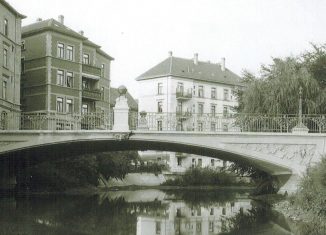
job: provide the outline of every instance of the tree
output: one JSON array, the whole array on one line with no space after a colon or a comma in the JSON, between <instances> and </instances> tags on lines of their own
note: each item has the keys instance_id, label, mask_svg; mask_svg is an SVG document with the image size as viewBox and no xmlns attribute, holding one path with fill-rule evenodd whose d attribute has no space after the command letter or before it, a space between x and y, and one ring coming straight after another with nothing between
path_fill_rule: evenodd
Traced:
<instances>
[{"instance_id":1,"label":"tree","mask_svg":"<svg viewBox=\"0 0 326 235\"><path fill-rule=\"evenodd\" d=\"M239 106L237 107L237 111L242 113L253 114L280 115L279 114L298 114L298 106L299 88L302 87L303 91L303 114L317 114L326 113L326 94L325 90L326 78L326 56L325 47L315 47L313 52L307 52L300 57L288 57L284 59L274 58L272 65L262 65L259 77L256 77L252 74L246 71L243 74L243 79L247 87L238 93Z\"/></svg>"}]
</instances>

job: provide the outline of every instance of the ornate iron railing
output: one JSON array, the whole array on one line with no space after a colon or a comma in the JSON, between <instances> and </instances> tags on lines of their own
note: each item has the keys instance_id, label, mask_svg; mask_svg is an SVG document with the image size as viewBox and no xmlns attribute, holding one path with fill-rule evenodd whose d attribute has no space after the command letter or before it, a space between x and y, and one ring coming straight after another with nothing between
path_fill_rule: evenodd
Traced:
<instances>
[{"instance_id":1,"label":"ornate iron railing","mask_svg":"<svg viewBox=\"0 0 326 235\"><path fill-rule=\"evenodd\" d=\"M129 112L129 126L130 130L172 131L215 132L275 132L290 133L298 124L300 120L297 115L283 115L273 116L245 114L228 114L218 113L214 114L202 113L189 113L191 112L182 113L178 112L174 113L145 113ZM43 112L32 112L28 113L8 113L0 116L0 129L5 130L99 130L111 130L114 123L114 116L112 112L88 113L83 114L73 113ZM310 133L326 133L326 115L303 115L301 122L308 128Z\"/></svg>"},{"instance_id":2,"label":"ornate iron railing","mask_svg":"<svg viewBox=\"0 0 326 235\"><path fill-rule=\"evenodd\" d=\"M294 127L298 124L300 118L296 115L277 115L273 116L246 114L233 114L217 113L213 114L207 113L195 113L187 114L187 118L186 118L180 118L180 113L146 113L146 116L142 117L138 116L138 123L142 125L142 129L146 129L143 123L147 123L147 130L172 131L192 131L215 132L277 132L290 133ZM303 115L302 119L302 123L308 128L310 133L326 133L326 115Z\"/></svg>"}]
</instances>

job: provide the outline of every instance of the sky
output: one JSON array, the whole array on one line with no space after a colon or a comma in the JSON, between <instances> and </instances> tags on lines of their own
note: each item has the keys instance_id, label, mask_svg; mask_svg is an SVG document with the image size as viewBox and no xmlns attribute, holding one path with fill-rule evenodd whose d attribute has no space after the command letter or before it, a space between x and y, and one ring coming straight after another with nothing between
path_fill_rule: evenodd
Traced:
<instances>
[{"instance_id":1,"label":"sky","mask_svg":"<svg viewBox=\"0 0 326 235\"><path fill-rule=\"evenodd\" d=\"M210 61L214 63L219 63L222 57L226 57L226 67L239 75L245 69L257 74L262 64L270 64L275 57L296 56L303 52L311 49L310 43L322 44L326 42L326 0L321 0L91 0L6 0L17 10L28 17L22 21L24 26L35 22L37 18L47 19L52 18L57 19L59 14L65 16L65 25L76 31L84 30L85 36L102 47L102 49L115 58L111 66L111 86L125 85L133 96L137 98L141 91L135 78L168 57L168 52L172 50L173 56L185 58L193 58L194 53L199 53L199 61Z\"/></svg>"}]
</instances>

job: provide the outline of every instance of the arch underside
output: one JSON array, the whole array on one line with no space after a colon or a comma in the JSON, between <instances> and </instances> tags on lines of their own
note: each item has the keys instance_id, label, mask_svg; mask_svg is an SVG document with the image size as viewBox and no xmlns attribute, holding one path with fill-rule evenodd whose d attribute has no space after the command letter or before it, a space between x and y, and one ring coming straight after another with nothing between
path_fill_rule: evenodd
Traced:
<instances>
[{"instance_id":1,"label":"arch underside","mask_svg":"<svg viewBox=\"0 0 326 235\"><path fill-rule=\"evenodd\" d=\"M132 139L119 141L112 139L88 139L86 140L80 140L57 142L39 145L29 146L18 149L13 149L5 153L0 153L1 159L14 158L18 160L20 158L28 157L31 162L36 161L42 161L49 158L64 157L74 156L84 154L89 154L108 151L113 151L136 150L140 151L151 150L176 152L200 155L239 163L249 165L273 175L290 175L292 170L284 166L275 164L267 161L250 157L243 154L221 149L214 148L210 148L206 146L196 146L188 144L154 140L138 140Z\"/></svg>"}]
</instances>

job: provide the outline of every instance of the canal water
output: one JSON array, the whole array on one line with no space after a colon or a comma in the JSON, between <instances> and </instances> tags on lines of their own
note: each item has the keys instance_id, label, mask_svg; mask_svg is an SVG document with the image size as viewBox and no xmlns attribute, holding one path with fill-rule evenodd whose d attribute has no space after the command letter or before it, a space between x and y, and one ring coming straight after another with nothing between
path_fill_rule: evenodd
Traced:
<instances>
[{"instance_id":1,"label":"canal water","mask_svg":"<svg viewBox=\"0 0 326 235\"><path fill-rule=\"evenodd\" d=\"M0 200L0 234L30 235L39 234L45 235L49 234L72 235L76 234L149 235L181 235L195 234L199 235L224 234L292 234L281 215L271 210L269 206L249 199L248 192L235 190L170 190L164 191L152 189L124 191L111 191L89 196L81 195L45 195L11 196L1 195Z\"/></svg>"}]
</instances>

